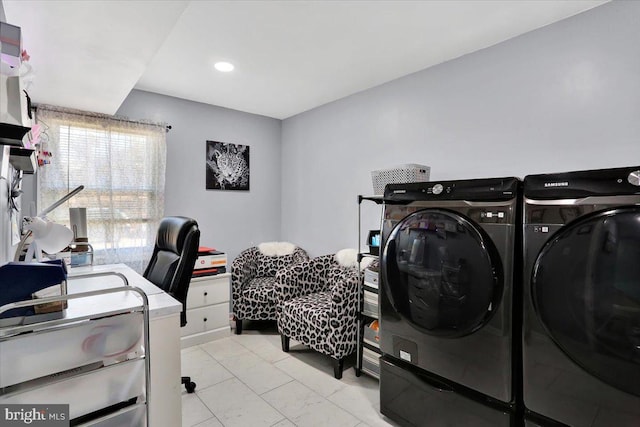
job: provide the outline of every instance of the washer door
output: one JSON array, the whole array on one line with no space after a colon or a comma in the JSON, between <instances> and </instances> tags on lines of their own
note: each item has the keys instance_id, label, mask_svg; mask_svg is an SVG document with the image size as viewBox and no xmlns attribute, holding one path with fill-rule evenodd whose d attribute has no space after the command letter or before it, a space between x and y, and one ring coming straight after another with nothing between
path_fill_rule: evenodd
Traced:
<instances>
[{"instance_id":1,"label":"washer door","mask_svg":"<svg viewBox=\"0 0 640 427\"><path fill-rule=\"evenodd\" d=\"M499 304L503 289L502 267L499 256L491 240L482 229L460 214L442 209L424 209L411 214L397 224L386 241L382 255L381 272L383 276L382 286L394 310L416 328L427 334L446 337L459 337L473 333L489 321Z\"/></svg>"},{"instance_id":2,"label":"washer door","mask_svg":"<svg viewBox=\"0 0 640 427\"><path fill-rule=\"evenodd\" d=\"M640 396L640 207L634 206L593 213L570 223L558 231L546 244L538 255L532 274L531 293L535 311L546 331L565 354L592 375L621 390Z\"/></svg>"}]
</instances>

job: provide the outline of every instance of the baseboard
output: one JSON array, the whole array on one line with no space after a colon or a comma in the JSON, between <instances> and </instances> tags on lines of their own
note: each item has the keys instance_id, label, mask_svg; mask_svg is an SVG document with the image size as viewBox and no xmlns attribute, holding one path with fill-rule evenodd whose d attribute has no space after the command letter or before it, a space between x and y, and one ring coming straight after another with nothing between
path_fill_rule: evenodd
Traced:
<instances>
[{"instance_id":1,"label":"baseboard","mask_svg":"<svg viewBox=\"0 0 640 427\"><path fill-rule=\"evenodd\" d=\"M225 326L220 328L204 332L181 337L181 347L182 349L196 345L202 344L208 342L222 338L230 336L231 332L229 326Z\"/></svg>"}]
</instances>

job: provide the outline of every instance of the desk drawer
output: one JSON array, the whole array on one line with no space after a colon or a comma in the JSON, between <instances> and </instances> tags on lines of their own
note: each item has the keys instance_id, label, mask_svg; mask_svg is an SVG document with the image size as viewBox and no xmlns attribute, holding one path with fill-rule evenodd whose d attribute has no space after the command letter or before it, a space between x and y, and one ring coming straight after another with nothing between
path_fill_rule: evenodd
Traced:
<instances>
[{"instance_id":1,"label":"desk drawer","mask_svg":"<svg viewBox=\"0 0 640 427\"><path fill-rule=\"evenodd\" d=\"M144 403L134 405L94 420L89 421L79 425L82 427L121 427L125 426L130 427L146 427L146 408Z\"/></svg>"},{"instance_id":2,"label":"desk drawer","mask_svg":"<svg viewBox=\"0 0 640 427\"><path fill-rule=\"evenodd\" d=\"M229 306L227 302L210 306L187 310L187 323L181 330L181 336L186 336L207 331L229 326Z\"/></svg>"},{"instance_id":3,"label":"desk drawer","mask_svg":"<svg viewBox=\"0 0 640 427\"><path fill-rule=\"evenodd\" d=\"M230 286L229 281L229 275L224 275L219 276L210 276L191 279L187 297L187 308L190 309L229 301Z\"/></svg>"},{"instance_id":4,"label":"desk drawer","mask_svg":"<svg viewBox=\"0 0 640 427\"><path fill-rule=\"evenodd\" d=\"M60 376L53 376L41 379L44 384L34 384L34 388L27 388L23 391L18 390L1 398L3 404L70 404L70 418L73 419L130 399L139 397L144 401L145 375L145 368L144 359L137 359L86 372L79 370L80 374L73 376L76 372L70 372Z\"/></svg>"},{"instance_id":5,"label":"desk drawer","mask_svg":"<svg viewBox=\"0 0 640 427\"><path fill-rule=\"evenodd\" d=\"M142 313L132 313L90 321L79 322L70 326L15 336L0 342L0 387L5 387L86 365L103 360L122 359L133 353L142 354L143 318ZM46 349L46 352L37 351L33 349Z\"/></svg>"}]
</instances>

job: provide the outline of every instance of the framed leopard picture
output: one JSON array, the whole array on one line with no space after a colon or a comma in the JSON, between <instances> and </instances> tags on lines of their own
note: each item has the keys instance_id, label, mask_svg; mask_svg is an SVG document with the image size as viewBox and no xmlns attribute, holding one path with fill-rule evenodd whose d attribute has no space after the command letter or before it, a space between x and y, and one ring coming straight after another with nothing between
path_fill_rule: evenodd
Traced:
<instances>
[{"instance_id":1,"label":"framed leopard picture","mask_svg":"<svg viewBox=\"0 0 640 427\"><path fill-rule=\"evenodd\" d=\"M250 188L250 154L249 146L236 144L213 141L206 141L206 189L225 190L235 190L248 191Z\"/></svg>"}]
</instances>

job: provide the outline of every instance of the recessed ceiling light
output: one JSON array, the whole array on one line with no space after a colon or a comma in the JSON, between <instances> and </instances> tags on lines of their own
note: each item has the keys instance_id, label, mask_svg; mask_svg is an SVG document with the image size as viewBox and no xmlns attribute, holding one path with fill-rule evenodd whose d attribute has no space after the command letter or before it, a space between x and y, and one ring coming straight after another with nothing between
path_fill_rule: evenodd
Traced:
<instances>
[{"instance_id":1,"label":"recessed ceiling light","mask_svg":"<svg viewBox=\"0 0 640 427\"><path fill-rule=\"evenodd\" d=\"M221 72L229 72L233 70L234 69L234 65L228 62L218 62L214 64L215 69Z\"/></svg>"}]
</instances>

